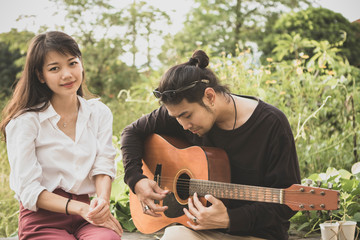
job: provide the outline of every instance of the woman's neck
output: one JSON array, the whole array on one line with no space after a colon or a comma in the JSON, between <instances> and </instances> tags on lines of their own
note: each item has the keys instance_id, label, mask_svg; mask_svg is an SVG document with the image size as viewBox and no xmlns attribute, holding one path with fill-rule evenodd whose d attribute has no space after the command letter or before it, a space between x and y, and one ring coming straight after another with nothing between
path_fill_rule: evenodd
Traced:
<instances>
[{"instance_id":1,"label":"woman's neck","mask_svg":"<svg viewBox=\"0 0 360 240\"><path fill-rule=\"evenodd\" d=\"M79 101L77 95L72 95L74 96L58 97L53 97L50 101L53 107L58 114L62 116L72 114L78 111L79 103Z\"/></svg>"}]
</instances>

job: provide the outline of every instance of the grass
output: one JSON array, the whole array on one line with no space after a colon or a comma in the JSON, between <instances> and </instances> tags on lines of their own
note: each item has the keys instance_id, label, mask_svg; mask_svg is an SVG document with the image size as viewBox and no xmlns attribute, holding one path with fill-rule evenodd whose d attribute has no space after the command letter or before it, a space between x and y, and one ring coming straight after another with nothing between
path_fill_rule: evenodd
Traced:
<instances>
[{"instance_id":1,"label":"grass","mask_svg":"<svg viewBox=\"0 0 360 240\"><path fill-rule=\"evenodd\" d=\"M18 219L18 214L19 206L18 202L14 197L14 192L10 189L9 184L9 180L10 168L7 156L5 143L2 141L0 144L0 237L7 237L12 235L16 233L17 229Z\"/></svg>"}]
</instances>

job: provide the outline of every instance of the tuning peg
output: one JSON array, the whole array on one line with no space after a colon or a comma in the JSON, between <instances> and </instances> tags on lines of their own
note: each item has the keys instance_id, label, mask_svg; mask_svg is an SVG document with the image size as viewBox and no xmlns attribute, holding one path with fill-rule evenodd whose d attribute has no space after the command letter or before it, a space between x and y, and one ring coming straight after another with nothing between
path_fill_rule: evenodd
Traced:
<instances>
[{"instance_id":1,"label":"tuning peg","mask_svg":"<svg viewBox=\"0 0 360 240\"><path fill-rule=\"evenodd\" d=\"M305 183L309 186L314 182L310 179L306 179Z\"/></svg>"},{"instance_id":2,"label":"tuning peg","mask_svg":"<svg viewBox=\"0 0 360 240\"><path fill-rule=\"evenodd\" d=\"M317 186L320 187L321 187L322 183L322 181L318 180L317 182Z\"/></svg>"},{"instance_id":3,"label":"tuning peg","mask_svg":"<svg viewBox=\"0 0 360 240\"><path fill-rule=\"evenodd\" d=\"M329 182L328 184L328 188L331 189L333 188L333 183Z\"/></svg>"}]
</instances>

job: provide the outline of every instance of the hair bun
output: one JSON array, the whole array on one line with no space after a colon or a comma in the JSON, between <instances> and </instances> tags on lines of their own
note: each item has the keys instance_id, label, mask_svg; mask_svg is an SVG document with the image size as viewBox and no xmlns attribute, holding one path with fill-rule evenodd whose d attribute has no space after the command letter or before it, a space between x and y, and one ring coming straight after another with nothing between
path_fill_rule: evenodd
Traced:
<instances>
[{"instance_id":1,"label":"hair bun","mask_svg":"<svg viewBox=\"0 0 360 240\"><path fill-rule=\"evenodd\" d=\"M209 63L209 58L206 53L202 50L196 50L193 54L191 59L190 57L190 61L192 59L196 59L198 61L197 66L203 69L207 67Z\"/></svg>"},{"instance_id":2,"label":"hair bun","mask_svg":"<svg viewBox=\"0 0 360 240\"><path fill-rule=\"evenodd\" d=\"M199 60L195 58L191 57L188 62L189 65L192 65L197 66L199 62Z\"/></svg>"}]
</instances>

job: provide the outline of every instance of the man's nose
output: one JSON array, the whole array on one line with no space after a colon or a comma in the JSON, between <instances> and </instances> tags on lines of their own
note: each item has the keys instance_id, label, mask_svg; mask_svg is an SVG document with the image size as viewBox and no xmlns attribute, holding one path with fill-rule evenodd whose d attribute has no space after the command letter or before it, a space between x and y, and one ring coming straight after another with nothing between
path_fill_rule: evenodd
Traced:
<instances>
[{"instance_id":1,"label":"man's nose","mask_svg":"<svg viewBox=\"0 0 360 240\"><path fill-rule=\"evenodd\" d=\"M180 126L181 124L184 130L189 130L192 126L192 124L188 121L182 120L178 118L177 119L177 120L180 124Z\"/></svg>"}]
</instances>

